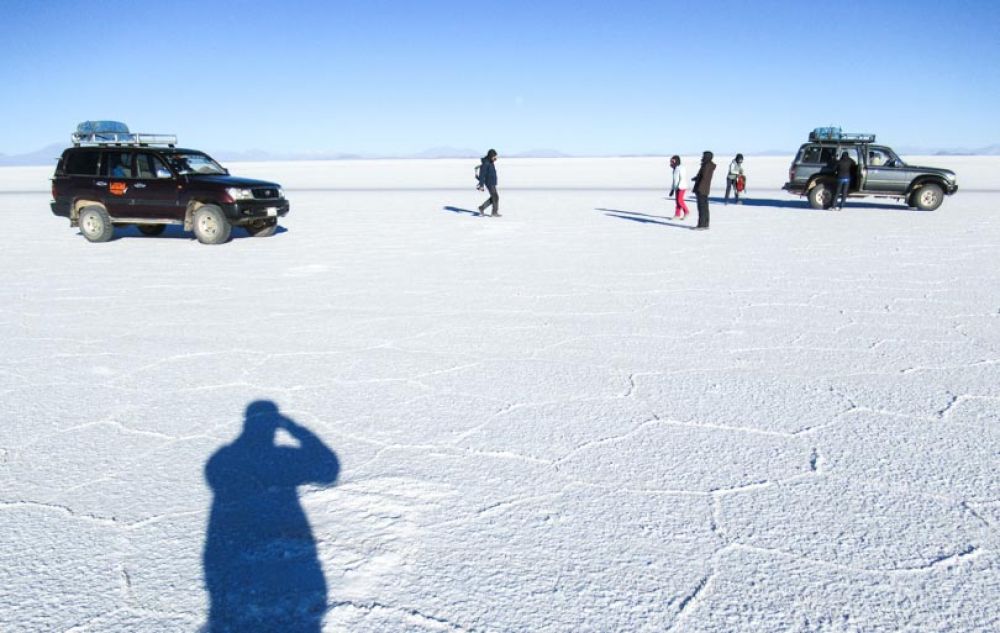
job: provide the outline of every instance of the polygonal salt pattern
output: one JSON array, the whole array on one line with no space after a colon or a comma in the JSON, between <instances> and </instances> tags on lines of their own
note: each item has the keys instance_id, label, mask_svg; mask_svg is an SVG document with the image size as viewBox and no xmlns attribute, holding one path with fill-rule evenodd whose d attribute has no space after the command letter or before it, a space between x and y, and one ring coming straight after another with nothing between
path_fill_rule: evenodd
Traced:
<instances>
[{"instance_id":1,"label":"polygonal salt pattern","mask_svg":"<svg viewBox=\"0 0 1000 633\"><path fill-rule=\"evenodd\" d=\"M719 526L727 541L741 545L776 550L806 559L860 569L884 571L926 568L942 561L975 552L990 543L990 527L961 503L914 491L902 491L860 479L823 476L815 478L732 493L720 497Z\"/></svg>"},{"instance_id":2,"label":"polygonal salt pattern","mask_svg":"<svg viewBox=\"0 0 1000 633\"><path fill-rule=\"evenodd\" d=\"M694 372L668 375L640 375L635 377L635 398L650 408L659 418L684 422L787 434L794 434L824 424L851 409L854 405L847 397L821 382L790 376L772 375L759 372Z\"/></svg>"},{"instance_id":3,"label":"polygonal salt pattern","mask_svg":"<svg viewBox=\"0 0 1000 633\"><path fill-rule=\"evenodd\" d=\"M28 504L0 504L0 531L5 545L0 548L0 616L4 629L19 632L61 630L116 609L125 601L127 583L121 569L127 542L124 534L111 523L75 515L62 508Z\"/></svg>"},{"instance_id":4,"label":"polygonal salt pattern","mask_svg":"<svg viewBox=\"0 0 1000 633\"><path fill-rule=\"evenodd\" d=\"M902 490L972 502L1000 499L1000 479L997 475L997 468L1000 463L1000 425L992 423L960 423L952 419L944 421L896 416L856 410L842 417L838 424L817 432L812 437L822 448L823 472L860 481L868 481Z\"/></svg>"},{"instance_id":5,"label":"polygonal salt pattern","mask_svg":"<svg viewBox=\"0 0 1000 633\"><path fill-rule=\"evenodd\" d=\"M807 475L813 471L810 446L800 441L770 434L748 433L738 430L703 427L652 421L624 435L595 441L574 451L557 463L560 475L607 489L707 492L750 486Z\"/></svg>"},{"instance_id":6,"label":"polygonal salt pattern","mask_svg":"<svg viewBox=\"0 0 1000 633\"><path fill-rule=\"evenodd\" d=\"M542 460L556 460L587 444L612 436L626 434L653 417L649 407L633 398L615 398L604 400L582 400L534 405L526 404L509 407L496 413L462 435L456 445L478 451L495 452L510 451L524 456Z\"/></svg>"},{"instance_id":7,"label":"polygonal salt pattern","mask_svg":"<svg viewBox=\"0 0 1000 633\"><path fill-rule=\"evenodd\" d=\"M996 282L1000 235L993 181L969 187L965 173L997 173L978 159L939 158L959 165L964 189L936 213L916 213L892 203L851 201L843 213L814 211L781 191L788 159L752 157L755 188L751 205L713 207L713 229L699 234L671 221L659 180L634 173L663 174L662 159L506 160L503 219L485 219L441 208L478 205L478 194L465 191L468 161L332 162L240 165L240 172L286 183L294 206L278 235L205 248L178 230L153 240L124 228L107 244L91 244L47 211L48 166L27 185L0 169L0 189L38 193L0 193L0 213L20 229L0 250L0 491L0 601L0 629L84 633L198 630L207 620L202 556L212 495L203 477L206 459L243 432L246 406L268 399L337 454L338 481L297 488L328 588L324 631L992 631L1000 627L996 427L1000 420L1000 314ZM578 167L602 183L629 182L633 189L547 189L554 182L579 186ZM450 184L441 189L398 191L399 178ZM282 430L276 438L287 449L297 442Z\"/></svg>"},{"instance_id":8,"label":"polygonal salt pattern","mask_svg":"<svg viewBox=\"0 0 1000 633\"><path fill-rule=\"evenodd\" d=\"M996 554L969 557L919 571L898 573L875 572L817 563L781 553L734 546L723 551L717 557L712 573L705 578L705 583L689 603L676 630L698 632L723 631L797 632L818 631L866 631L889 633L903 630L942 633L959 630L984 633L995 629L1000 619L992 606L977 600L974 595L995 595L1000 588Z\"/></svg>"}]
</instances>

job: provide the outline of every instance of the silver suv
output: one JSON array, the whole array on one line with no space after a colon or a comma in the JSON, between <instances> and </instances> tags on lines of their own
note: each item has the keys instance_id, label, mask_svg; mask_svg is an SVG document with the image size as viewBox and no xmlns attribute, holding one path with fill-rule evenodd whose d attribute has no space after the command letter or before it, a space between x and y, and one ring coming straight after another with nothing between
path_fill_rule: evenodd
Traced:
<instances>
[{"instance_id":1,"label":"silver suv","mask_svg":"<svg viewBox=\"0 0 1000 633\"><path fill-rule=\"evenodd\" d=\"M903 201L909 206L924 210L936 210L942 203L945 195L952 195L958 188L955 172L946 169L908 165L889 147L876 144L875 135L844 133L838 128L816 128L809 136L809 141L801 146L789 170L789 179L782 189L791 193L808 197L810 205L816 209L827 209L833 206L837 182L835 165L842 153L846 152L858 164L852 178L849 196L853 198L869 196L894 198Z\"/></svg>"}]
</instances>

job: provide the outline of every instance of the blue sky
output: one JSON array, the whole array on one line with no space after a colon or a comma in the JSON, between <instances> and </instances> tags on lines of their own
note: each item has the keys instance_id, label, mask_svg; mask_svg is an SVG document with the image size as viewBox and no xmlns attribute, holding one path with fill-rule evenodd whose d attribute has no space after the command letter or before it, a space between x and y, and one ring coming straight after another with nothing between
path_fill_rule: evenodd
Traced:
<instances>
[{"instance_id":1,"label":"blue sky","mask_svg":"<svg viewBox=\"0 0 1000 633\"><path fill-rule=\"evenodd\" d=\"M407 154L433 147L496 148L509 153L545 147L582 155L794 149L812 127L831 124L878 134L880 140L900 146L971 148L1000 143L1000 2L982 1L954 4L924 0L816 3L777 1L485 1L229 1L95 2L0 0L0 120L4 121L0 153L18 154L66 139L78 120L121 119L138 131L177 133L184 144L209 149Z\"/></svg>"}]
</instances>

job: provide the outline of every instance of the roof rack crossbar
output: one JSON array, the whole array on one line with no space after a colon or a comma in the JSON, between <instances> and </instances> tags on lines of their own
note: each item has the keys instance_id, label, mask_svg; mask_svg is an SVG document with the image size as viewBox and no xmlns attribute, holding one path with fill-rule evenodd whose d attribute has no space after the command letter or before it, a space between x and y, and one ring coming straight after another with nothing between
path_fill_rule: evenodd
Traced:
<instances>
[{"instance_id":1,"label":"roof rack crossbar","mask_svg":"<svg viewBox=\"0 0 1000 633\"><path fill-rule=\"evenodd\" d=\"M72 133L71 138L74 146L91 145L149 146L153 145L173 147L178 143L176 135L140 133L95 132L93 133Z\"/></svg>"}]
</instances>

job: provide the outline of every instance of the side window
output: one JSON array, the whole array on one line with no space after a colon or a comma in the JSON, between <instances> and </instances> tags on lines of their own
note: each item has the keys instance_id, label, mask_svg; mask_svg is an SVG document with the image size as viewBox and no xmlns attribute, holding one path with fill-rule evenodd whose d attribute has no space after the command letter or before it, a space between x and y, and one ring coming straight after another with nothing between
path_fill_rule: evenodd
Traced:
<instances>
[{"instance_id":1,"label":"side window","mask_svg":"<svg viewBox=\"0 0 1000 633\"><path fill-rule=\"evenodd\" d=\"M904 167L905 165L901 159L892 150L887 147L873 147L868 150L868 164L873 167Z\"/></svg>"},{"instance_id":2,"label":"side window","mask_svg":"<svg viewBox=\"0 0 1000 633\"><path fill-rule=\"evenodd\" d=\"M168 168L155 154L142 153L137 156L136 165L136 169L137 177L146 179L163 178L170 178L172 175Z\"/></svg>"},{"instance_id":3,"label":"side window","mask_svg":"<svg viewBox=\"0 0 1000 633\"><path fill-rule=\"evenodd\" d=\"M71 175L94 176L98 175L99 158L100 154L95 150L84 150L72 152L66 156L64 169L65 173Z\"/></svg>"},{"instance_id":4,"label":"side window","mask_svg":"<svg viewBox=\"0 0 1000 633\"><path fill-rule=\"evenodd\" d=\"M822 163L821 154L822 147L813 145L804 148L801 161L799 162L810 164Z\"/></svg>"},{"instance_id":5,"label":"side window","mask_svg":"<svg viewBox=\"0 0 1000 633\"><path fill-rule=\"evenodd\" d=\"M887 151L882 148L873 147L869 149L868 158L868 162L869 166L874 167L884 166L890 164L891 156Z\"/></svg>"},{"instance_id":6,"label":"side window","mask_svg":"<svg viewBox=\"0 0 1000 633\"><path fill-rule=\"evenodd\" d=\"M132 152L116 152L110 152L105 154L105 166L102 170L102 175L114 178L133 178L133 160L134 156Z\"/></svg>"},{"instance_id":7,"label":"side window","mask_svg":"<svg viewBox=\"0 0 1000 633\"><path fill-rule=\"evenodd\" d=\"M836 147L822 147L821 150L819 160L816 161L825 165L830 164L838 160L840 155L838 152Z\"/></svg>"}]
</instances>

